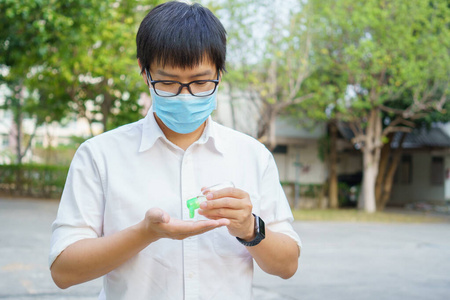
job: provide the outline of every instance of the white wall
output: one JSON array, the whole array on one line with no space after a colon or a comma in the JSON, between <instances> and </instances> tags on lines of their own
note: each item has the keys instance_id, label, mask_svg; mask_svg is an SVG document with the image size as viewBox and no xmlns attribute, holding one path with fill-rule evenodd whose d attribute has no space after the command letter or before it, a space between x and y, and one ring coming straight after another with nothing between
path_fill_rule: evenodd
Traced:
<instances>
[{"instance_id":1,"label":"white wall","mask_svg":"<svg viewBox=\"0 0 450 300\"><path fill-rule=\"evenodd\" d=\"M445 179L444 183L445 193L444 192L446 201L450 201L450 155L447 155L445 158Z\"/></svg>"},{"instance_id":2,"label":"white wall","mask_svg":"<svg viewBox=\"0 0 450 300\"><path fill-rule=\"evenodd\" d=\"M69 144L71 136L79 136L88 137L91 135L89 125L86 119L82 118L73 118L64 125L54 122L42 125L36 130L35 138L33 140L33 146L38 143L45 147L51 146L55 147L62 144ZM10 163L12 162L10 158L16 153L16 138L17 134L12 119L13 115L8 111L0 110L0 163ZM22 133L25 134L30 135L34 132L35 126L35 120L28 118L24 118L22 125ZM99 134L102 130L102 125L96 122L92 127L94 135ZM28 162L33 161L32 152L28 151L26 156L23 159L24 162Z\"/></svg>"},{"instance_id":3,"label":"white wall","mask_svg":"<svg viewBox=\"0 0 450 300\"><path fill-rule=\"evenodd\" d=\"M325 182L327 175L327 171L324 163L318 158L318 145L316 140L310 140L301 146L296 146L292 145L288 146L287 154L273 154L279 171L281 181L295 182L299 182L303 184L322 184ZM298 161L301 166L296 166Z\"/></svg>"},{"instance_id":4,"label":"white wall","mask_svg":"<svg viewBox=\"0 0 450 300\"><path fill-rule=\"evenodd\" d=\"M391 198L389 204L404 204L414 202L424 202L428 201L435 202L443 202L445 199L445 184L441 185L432 185L430 181L431 175L431 159L432 155L428 152L416 152L412 154L412 182L409 184L405 184L395 183L393 187Z\"/></svg>"}]
</instances>

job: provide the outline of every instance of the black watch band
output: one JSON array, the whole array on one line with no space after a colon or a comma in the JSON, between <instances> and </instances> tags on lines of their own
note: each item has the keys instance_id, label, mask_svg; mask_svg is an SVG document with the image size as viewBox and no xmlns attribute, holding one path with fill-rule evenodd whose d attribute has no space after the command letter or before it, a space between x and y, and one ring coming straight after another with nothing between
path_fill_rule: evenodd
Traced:
<instances>
[{"instance_id":1,"label":"black watch band","mask_svg":"<svg viewBox=\"0 0 450 300\"><path fill-rule=\"evenodd\" d=\"M235 238L239 241L239 242L245 246L255 246L259 244L265 237L265 224L263 220L258 216L254 214L253 215L255 219L255 227L256 237L251 241L246 241L238 237Z\"/></svg>"}]
</instances>

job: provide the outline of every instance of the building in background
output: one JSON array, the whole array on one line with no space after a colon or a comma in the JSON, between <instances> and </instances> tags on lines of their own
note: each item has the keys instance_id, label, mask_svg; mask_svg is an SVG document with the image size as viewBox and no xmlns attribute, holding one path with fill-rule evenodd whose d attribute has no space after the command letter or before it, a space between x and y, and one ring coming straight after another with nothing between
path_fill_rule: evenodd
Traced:
<instances>
[{"instance_id":1,"label":"building in background","mask_svg":"<svg viewBox=\"0 0 450 300\"><path fill-rule=\"evenodd\" d=\"M437 124L428 131L424 129L416 130L406 136L403 146L403 156L397 171L389 205L402 205L419 202L440 203L450 200L450 123L448 124ZM284 117L279 117L276 122L276 132L277 146L273 151L274 157L277 164L281 181L292 204L302 207L320 207L326 206L327 199L324 190L328 180L328 170L327 163L321 155L321 141L327 133L327 127L325 123L316 123L309 128L301 127L298 121ZM214 117L220 123L256 137L257 128L258 112L258 104L253 97L242 92L231 94L225 84L219 97L218 108ZM350 141L354 134L349 130L344 130L341 126L339 138L337 142L338 160L337 170L339 179L343 185L354 186L360 186L362 178L362 153L354 147ZM294 191L299 184L301 191ZM297 193L301 194L301 199L297 199ZM358 197L353 197L355 202Z\"/></svg>"},{"instance_id":2,"label":"building in background","mask_svg":"<svg viewBox=\"0 0 450 300\"><path fill-rule=\"evenodd\" d=\"M318 154L323 152L321 141L327 133L326 123L316 123L309 127L300 127L298 121L285 117L279 117L276 121L276 131L277 147L272 151L279 171L280 180L292 205L299 207L325 207L327 202L325 190L328 178L327 162ZM405 138L403 155L397 172L390 202L391 205L403 205L413 202L439 202L450 201L450 123L433 127L430 131L416 130ZM84 119L74 117L63 124L57 123L46 124L36 129L31 149L24 158L23 162L50 163L52 158L47 157L36 149L56 148L62 145L69 145L74 137L88 138L102 132L101 124L91 125ZM213 114L213 119L220 123L255 137L257 132L258 113L259 105L258 101L243 92L231 93L225 83L219 91L217 109ZM354 185L360 184L362 176L362 153L351 145L352 134L341 127L338 142L338 170L339 178ZM16 145L16 132L12 112L0 109L0 164L13 164ZM22 126L23 136L31 136L35 129L33 120L24 118ZM138 102L143 108L143 117L151 104L151 99L144 92Z\"/></svg>"},{"instance_id":3,"label":"building in background","mask_svg":"<svg viewBox=\"0 0 450 300\"><path fill-rule=\"evenodd\" d=\"M23 158L23 163L45 163L45 158L36 153L36 149L41 149L56 148L62 145L69 145L72 141L72 137L82 137L87 138L91 136L91 129L95 134L101 132L101 124L93 124L93 128L90 127L88 122L84 119L75 117L71 120L66 121L64 125L56 122L48 123L42 125L35 129L35 123L34 119L24 118L22 122L22 139L23 143L22 148L25 148L29 138L34 132L34 137L32 140L30 149ZM17 143L17 131L15 122L13 122L13 114L7 110L0 110L0 164L8 164L15 163L15 159Z\"/></svg>"},{"instance_id":4,"label":"building in background","mask_svg":"<svg viewBox=\"0 0 450 300\"><path fill-rule=\"evenodd\" d=\"M402 155L394 178L394 182L390 199L388 205L402 206L413 203L418 203L441 204L450 201L450 124L435 124L429 129L424 128L416 129L411 132L406 134L405 139L402 145ZM348 181L352 181L356 184L360 184L362 177L362 156L359 150L355 150L350 140L354 137L350 129L343 126L339 126L340 138L340 150L338 155L339 163L339 174ZM394 150L399 146L400 135L396 134L391 146Z\"/></svg>"},{"instance_id":5,"label":"building in background","mask_svg":"<svg viewBox=\"0 0 450 300\"><path fill-rule=\"evenodd\" d=\"M397 172L390 201L391 204L402 205L412 202L418 202L422 201L430 203L439 203L443 200L450 201L450 138L445 126L440 125L434 127L429 130L422 129L416 130L408 134L403 144L404 151Z\"/></svg>"}]
</instances>

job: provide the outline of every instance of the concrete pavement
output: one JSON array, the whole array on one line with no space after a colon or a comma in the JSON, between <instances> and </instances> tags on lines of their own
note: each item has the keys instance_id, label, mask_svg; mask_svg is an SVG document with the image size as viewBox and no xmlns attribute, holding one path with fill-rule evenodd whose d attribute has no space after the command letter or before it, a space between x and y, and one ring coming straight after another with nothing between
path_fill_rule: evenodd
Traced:
<instances>
[{"instance_id":1,"label":"concrete pavement","mask_svg":"<svg viewBox=\"0 0 450 300\"><path fill-rule=\"evenodd\" d=\"M431 299L435 300L448 299L450 294L450 224L386 224L319 222L295 222L294 227L302 238L303 246L299 270L291 279L285 280L269 275L256 268L254 285L255 299L261 300L284 299L360 299L364 300ZM58 202L49 200L25 200L0 198L0 299L75 299L92 300L96 299L101 286L101 280L97 280L59 291L52 281L48 270L47 259L49 248L50 226L56 215Z\"/></svg>"}]
</instances>

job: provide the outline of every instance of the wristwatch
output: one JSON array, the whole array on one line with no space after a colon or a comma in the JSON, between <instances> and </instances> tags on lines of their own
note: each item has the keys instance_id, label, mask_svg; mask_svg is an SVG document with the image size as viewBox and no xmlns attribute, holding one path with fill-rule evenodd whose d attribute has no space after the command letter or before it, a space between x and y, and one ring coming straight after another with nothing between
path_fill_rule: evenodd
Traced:
<instances>
[{"instance_id":1,"label":"wristwatch","mask_svg":"<svg viewBox=\"0 0 450 300\"><path fill-rule=\"evenodd\" d=\"M255 227L256 237L251 241L246 241L238 237L236 237L239 242L245 246L255 246L259 244L265 237L265 224L263 220L258 216L254 214L253 215L255 219Z\"/></svg>"}]
</instances>

